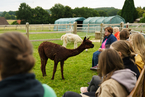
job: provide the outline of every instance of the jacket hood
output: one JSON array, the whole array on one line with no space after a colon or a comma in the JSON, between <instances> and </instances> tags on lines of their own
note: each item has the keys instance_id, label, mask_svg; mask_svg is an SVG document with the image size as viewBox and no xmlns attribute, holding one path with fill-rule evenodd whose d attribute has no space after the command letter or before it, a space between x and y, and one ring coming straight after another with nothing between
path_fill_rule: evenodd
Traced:
<instances>
[{"instance_id":1,"label":"jacket hood","mask_svg":"<svg viewBox=\"0 0 145 97\"><path fill-rule=\"evenodd\" d=\"M135 86L137 80L136 75L137 74L129 69L121 69L123 70L119 70L115 71L111 77L111 78L115 80L126 88L129 93L132 91Z\"/></svg>"}]
</instances>

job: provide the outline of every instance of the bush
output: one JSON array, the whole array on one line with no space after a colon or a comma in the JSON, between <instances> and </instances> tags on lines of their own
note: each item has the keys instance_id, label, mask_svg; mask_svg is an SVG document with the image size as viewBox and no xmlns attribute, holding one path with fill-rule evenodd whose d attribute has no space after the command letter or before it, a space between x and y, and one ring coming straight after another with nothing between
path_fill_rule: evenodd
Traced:
<instances>
[{"instance_id":1,"label":"bush","mask_svg":"<svg viewBox=\"0 0 145 97\"><path fill-rule=\"evenodd\" d=\"M143 17L140 21L140 23L145 23L145 17Z\"/></svg>"},{"instance_id":2,"label":"bush","mask_svg":"<svg viewBox=\"0 0 145 97\"><path fill-rule=\"evenodd\" d=\"M18 24L17 21L14 21L14 23L13 21L11 25L14 25Z\"/></svg>"}]
</instances>

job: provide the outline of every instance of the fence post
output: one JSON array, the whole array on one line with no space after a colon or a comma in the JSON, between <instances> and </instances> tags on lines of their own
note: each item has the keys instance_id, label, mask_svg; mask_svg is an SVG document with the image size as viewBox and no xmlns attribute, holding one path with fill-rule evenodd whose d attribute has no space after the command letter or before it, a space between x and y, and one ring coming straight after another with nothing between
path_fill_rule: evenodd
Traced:
<instances>
[{"instance_id":1,"label":"fence post","mask_svg":"<svg viewBox=\"0 0 145 97\"><path fill-rule=\"evenodd\" d=\"M127 22L126 28L129 28L129 22Z\"/></svg>"},{"instance_id":2,"label":"fence post","mask_svg":"<svg viewBox=\"0 0 145 97\"><path fill-rule=\"evenodd\" d=\"M101 23L100 28L101 26L100 31L100 35L101 33L100 38L100 43L102 43L103 39L103 23Z\"/></svg>"},{"instance_id":3,"label":"fence post","mask_svg":"<svg viewBox=\"0 0 145 97\"><path fill-rule=\"evenodd\" d=\"M88 34L89 32L89 22L88 24Z\"/></svg>"},{"instance_id":4,"label":"fence post","mask_svg":"<svg viewBox=\"0 0 145 97\"><path fill-rule=\"evenodd\" d=\"M124 22L121 22L120 25L120 32L124 27Z\"/></svg>"},{"instance_id":5,"label":"fence post","mask_svg":"<svg viewBox=\"0 0 145 97\"><path fill-rule=\"evenodd\" d=\"M26 22L26 34L29 40L29 24L30 23Z\"/></svg>"},{"instance_id":6,"label":"fence post","mask_svg":"<svg viewBox=\"0 0 145 97\"><path fill-rule=\"evenodd\" d=\"M74 22L73 27L73 33L76 34L77 34L77 22Z\"/></svg>"},{"instance_id":7,"label":"fence post","mask_svg":"<svg viewBox=\"0 0 145 97\"><path fill-rule=\"evenodd\" d=\"M57 30L58 31L58 25L60 24L57 24L56 28L57 27L56 31Z\"/></svg>"},{"instance_id":8,"label":"fence post","mask_svg":"<svg viewBox=\"0 0 145 97\"><path fill-rule=\"evenodd\" d=\"M43 23L42 26L41 30L43 31Z\"/></svg>"}]
</instances>

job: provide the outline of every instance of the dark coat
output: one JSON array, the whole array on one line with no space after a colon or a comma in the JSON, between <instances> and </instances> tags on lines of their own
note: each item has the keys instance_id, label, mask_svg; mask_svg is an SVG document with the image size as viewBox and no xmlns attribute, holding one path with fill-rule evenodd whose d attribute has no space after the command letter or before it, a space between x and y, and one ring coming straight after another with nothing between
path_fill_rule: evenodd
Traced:
<instances>
[{"instance_id":1,"label":"dark coat","mask_svg":"<svg viewBox=\"0 0 145 97\"><path fill-rule=\"evenodd\" d=\"M105 44L106 48L108 48L113 42L117 40L115 36L112 34L108 35L110 36L105 36L102 43L107 39L106 43ZM100 49L102 46L101 44Z\"/></svg>"},{"instance_id":2,"label":"dark coat","mask_svg":"<svg viewBox=\"0 0 145 97\"><path fill-rule=\"evenodd\" d=\"M137 74L137 76L136 74L137 80L140 74L138 69L136 65L131 61L129 57L125 57L124 59L123 57L123 61L125 68L127 68L131 70Z\"/></svg>"},{"instance_id":3,"label":"dark coat","mask_svg":"<svg viewBox=\"0 0 145 97\"><path fill-rule=\"evenodd\" d=\"M24 74L20 74L9 77L4 79L5 80L0 81L0 97L43 97L44 93L44 89L41 83L35 79L35 75L32 73L28 73Z\"/></svg>"}]
</instances>

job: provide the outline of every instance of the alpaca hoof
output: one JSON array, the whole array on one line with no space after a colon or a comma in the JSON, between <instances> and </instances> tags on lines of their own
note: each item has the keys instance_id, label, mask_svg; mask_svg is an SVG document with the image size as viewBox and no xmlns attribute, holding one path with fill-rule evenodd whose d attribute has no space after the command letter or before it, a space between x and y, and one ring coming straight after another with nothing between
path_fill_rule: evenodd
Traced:
<instances>
[{"instance_id":1,"label":"alpaca hoof","mask_svg":"<svg viewBox=\"0 0 145 97\"><path fill-rule=\"evenodd\" d=\"M54 78L51 78L51 80L54 80Z\"/></svg>"},{"instance_id":2,"label":"alpaca hoof","mask_svg":"<svg viewBox=\"0 0 145 97\"><path fill-rule=\"evenodd\" d=\"M65 78L62 78L62 80L65 80Z\"/></svg>"},{"instance_id":3,"label":"alpaca hoof","mask_svg":"<svg viewBox=\"0 0 145 97\"><path fill-rule=\"evenodd\" d=\"M43 77L48 76L45 74L43 74Z\"/></svg>"}]
</instances>

